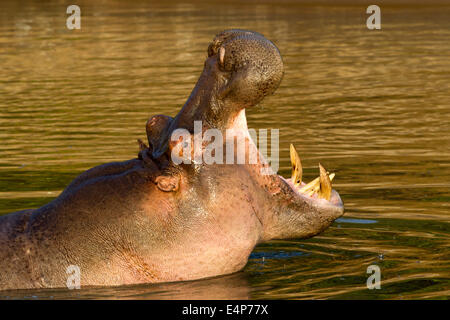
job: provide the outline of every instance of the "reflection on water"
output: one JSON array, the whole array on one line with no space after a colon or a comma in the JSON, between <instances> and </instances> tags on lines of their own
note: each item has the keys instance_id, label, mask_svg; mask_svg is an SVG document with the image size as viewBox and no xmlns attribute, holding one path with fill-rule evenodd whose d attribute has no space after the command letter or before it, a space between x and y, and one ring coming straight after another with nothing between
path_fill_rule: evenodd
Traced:
<instances>
[{"instance_id":1,"label":"reflection on water","mask_svg":"<svg viewBox=\"0 0 450 320\"><path fill-rule=\"evenodd\" d=\"M98 287L84 288L80 290L55 289L51 289L32 291L28 290L0 291L0 299L21 299L25 297L27 299L152 299L156 300L165 299L188 300L203 300L207 299L218 300L243 300L251 298L250 292L251 290L245 273L240 272L230 275L196 281L156 284L150 284L129 286L107 287Z\"/></svg>"},{"instance_id":2,"label":"reflection on water","mask_svg":"<svg viewBox=\"0 0 450 320\"><path fill-rule=\"evenodd\" d=\"M136 138L144 138L146 119L153 114L175 114L188 96L202 68L208 42L222 29L237 27L259 31L277 44L284 57L287 72L279 90L259 107L248 112L249 126L253 128L280 128L280 174L289 175L288 145L294 143L302 158L307 180L317 176L318 160L337 174L334 184L345 202L347 214L322 235L309 240L275 241L257 246L244 271L235 275L200 281L161 285L85 289L75 293L62 290L4 293L1 297L79 298L385 298L436 298L450 296L449 209L450 201L450 26L448 6L413 7L391 6L382 7L382 31L370 31L365 28L365 6L309 6L287 1L282 5L269 2L241 4L237 2L127 2L123 4L113 1L77 1L82 9L82 30L70 31L65 28L65 2L11 1L0 2L0 214L41 205L51 200L81 171L104 162L129 159L137 154ZM367 290L366 267L378 263L382 272L382 290Z\"/></svg>"}]
</instances>

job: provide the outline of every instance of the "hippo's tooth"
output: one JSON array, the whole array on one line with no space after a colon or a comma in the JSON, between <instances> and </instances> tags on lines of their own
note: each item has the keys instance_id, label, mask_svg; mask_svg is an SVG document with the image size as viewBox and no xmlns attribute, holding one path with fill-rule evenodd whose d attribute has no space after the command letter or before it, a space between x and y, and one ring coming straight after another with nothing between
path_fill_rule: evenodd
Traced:
<instances>
[{"instance_id":1,"label":"hippo's tooth","mask_svg":"<svg viewBox=\"0 0 450 320\"><path fill-rule=\"evenodd\" d=\"M302 181L302 166L299 155L298 154L293 144L290 144L290 156L292 168L292 172L291 179L295 186L300 185Z\"/></svg>"},{"instance_id":2,"label":"hippo's tooth","mask_svg":"<svg viewBox=\"0 0 450 320\"><path fill-rule=\"evenodd\" d=\"M331 182L331 180L327 173L326 169L319 163L320 177L320 189L318 195L320 195L318 196L327 200L330 200L331 196L332 187Z\"/></svg>"},{"instance_id":3,"label":"hippo's tooth","mask_svg":"<svg viewBox=\"0 0 450 320\"><path fill-rule=\"evenodd\" d=\"M300 191L307 194L311 196L313 194L316 192L319 192L320 188L320 177L315 178L317 179L312 180L312 181L301 188L298 190ZM331 173L330 175L328 171L327 174L329 174L329 178L332 182L335 176L335 173Z\"/></svg>"},{"instance_id":4,"label":"hippo's tooth","mask_svg":"<svg viewBox=\"0 0 450 320\"><path fill-rule=\"evenodd\" d=\"M305 193L311 190L315 190L313 189L317 186L319 186L319 177L318 177L307 184L298 190Z\"/></svg>"},{"instance_id":5,"label":"hippo's tooth","mask_svg":"<svg viewBox=\"0 0 450 320\"><path fill-rule=\"evenodd\" d=\"M316 178L315 181L317 181L315 185L308 191L305 193L309 196L311 196L315 193L319 193L318 194L320 198L320 185L321 187L320 181L320 177ZM330 182L332 181L335 176L335 174L333 173L329 175ZM328 175L328 172L327 173Z\"/></svg>"},{"instance_id":6,"label":"hippo's tooth","mask_svg":"<svg viewBox=\"0 0 450 320\"><path fill-rule=\"evenodd\" d=\"M318 177L312 181L298 190L306 194L311 196L311 195L320 191L320 177ZM334 181L333 180L335 176L335 173L330 173L329 176L330 181Z\"/></svg>"}]
</instances>

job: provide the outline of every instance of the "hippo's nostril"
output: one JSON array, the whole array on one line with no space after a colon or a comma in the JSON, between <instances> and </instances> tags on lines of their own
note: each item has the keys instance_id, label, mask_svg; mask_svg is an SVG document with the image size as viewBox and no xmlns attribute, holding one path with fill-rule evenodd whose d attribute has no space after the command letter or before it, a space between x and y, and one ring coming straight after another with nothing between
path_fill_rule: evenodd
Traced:
<instances>
[{"instance_id":1,"label":"hippo's nostril","mask_svg":"<svg viewBox=\"0 0 450 320\"><path fill-rule=\"evenodd\" d=\"M212 42L208 47L207 53L208 51L208 57L210 57L214 55L214 53L215 55L214 50Z\"/></svg>"},{"instance_id":2,"label":"hippo's nostril","mask_svg":"<svg viewBox=\"0 0 450 320\"><path fill-rule=\"evenodd\" d=\"M217 54L219 48L222 44L222 41L220 41L216 39L214 39L213 42L212 42L209 44L207 52L208 52L208 57L210 57L216 54Z\"/></svg>"}]
</instances>

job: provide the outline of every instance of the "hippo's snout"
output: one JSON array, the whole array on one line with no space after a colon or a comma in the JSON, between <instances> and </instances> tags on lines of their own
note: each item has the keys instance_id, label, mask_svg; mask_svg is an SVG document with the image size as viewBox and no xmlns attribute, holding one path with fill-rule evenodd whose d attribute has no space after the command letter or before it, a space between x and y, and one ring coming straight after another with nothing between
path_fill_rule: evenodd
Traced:
<instances>
[{"instance_id":1,"label":"hippo's snout","mask_svg":"<svg viewBox=\"0 0 450 320\"><path fill-rule=\"evenodd\" d=\"M221 88L221 99L227 100L230 104L236 104L241 107L248 107L256 105L266 96L273 93L278 87L282 79L284 72L283 62L278 48L269 40L260 34L255 32L235 29L224 31L216 36L208 48L208 57L214 57L218 65L220 71L226 74L229 79L224 88Z\"/></svg>"}]
</instances>

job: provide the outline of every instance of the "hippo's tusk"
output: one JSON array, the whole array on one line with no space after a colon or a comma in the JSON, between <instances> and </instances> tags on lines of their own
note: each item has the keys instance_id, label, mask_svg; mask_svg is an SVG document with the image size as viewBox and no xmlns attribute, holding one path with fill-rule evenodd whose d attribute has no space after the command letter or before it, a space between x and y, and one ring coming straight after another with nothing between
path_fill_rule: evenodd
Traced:
<instances>
[{"instance_id":1,"label":"hippo's tusk","mask_svg":"<svg viewBox=\"0 0 450 320\"><path fill-rule=\"evenodd\" d=\"M326 199L326 200L330 200L331 196L332 187L331 182L331 180L327 173L326 169L319 163L320 177L320 186L319 197Z\"/></svg>"},{"instance_id":2,"label":"hippo's tusk","mask_svg":"<svg viewBox=\"0 0 450 320\"><path fill-rule=\"evenodd\" d=\"M300 185L302 181L302 166L300 158L293 144L290 144L290 156L292 168L292 172L291 179L295 186Z\"/></svg>"}]
</instances>

